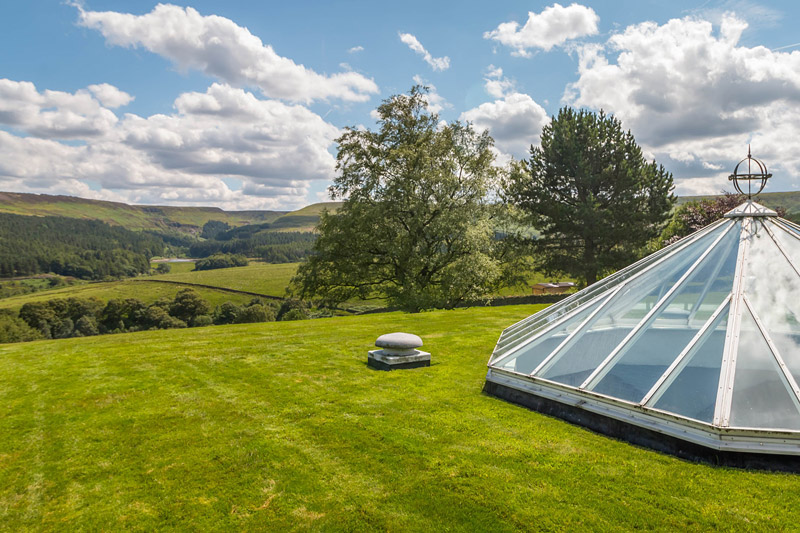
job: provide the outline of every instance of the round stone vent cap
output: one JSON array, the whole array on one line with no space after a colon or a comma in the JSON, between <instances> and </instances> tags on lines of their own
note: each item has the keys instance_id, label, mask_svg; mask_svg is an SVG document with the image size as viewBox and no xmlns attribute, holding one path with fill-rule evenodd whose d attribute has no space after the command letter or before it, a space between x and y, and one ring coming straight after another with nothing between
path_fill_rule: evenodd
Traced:
<instances>
[{"instance_id":1,"label":"round stone vent cap","mask_svg":"<svg viewBox=\"0 0 800 533\"><path fill-rule=\"evenodd\" d=\"M375 345L379 347L398 350L406 350L415 349L421 347L423 343L420 337L409 333L397 332L382 335L376 340Z\"/></svg>"}]
</instances>

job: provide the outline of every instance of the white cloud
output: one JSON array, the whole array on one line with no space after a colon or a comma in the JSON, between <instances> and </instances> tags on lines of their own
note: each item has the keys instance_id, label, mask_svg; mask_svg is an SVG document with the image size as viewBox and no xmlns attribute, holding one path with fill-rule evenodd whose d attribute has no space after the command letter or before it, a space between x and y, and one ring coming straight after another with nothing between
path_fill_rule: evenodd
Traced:
<instances>
[{"instance_id":1,"label":"white cloud","mask_svg":"<svg viewBox=\"0 0 800 533\"><path fill-rule=\"evenodd\" d=\"M112 85L105 83L100 84L90 85L89 84L88 89L103 106L110 108L115 108L127 105L134 100L134 97Z\"/></svg>"},{"instance_id":2,"label":"white cloud","mask_svg":"<svg viewBox=\"0 0 800 533\"><path fill-rule=\"evenodd\" d=\"M715 186L700 186L698 180L687 180L678 190L729 189L725 175L716 168L730 169L744 155L747 143L752 143L754 154L769 163L776 170L773 187L796 188L787 176L800 176L800 138L796 133L796 117L800 115L800 52L775 52L761 46L751 47L739 46L738 41L747 23L730 13L723 17L717 32L711 22L694 18L671 20L664 25L648 22L631 26L610 38L606 44L582 47L579 56L579 79L568 88L564 98L567 104L611 111L633 132L639 142L680 177L708 178Z\"/></svg>"},{"instance_id":3,"label":"white cloud","mask_svg":"<svg viewBox=\"0 0 800 533\"><path fill-rule=\"evenodd\" d=\"M447 102L445 98L438 93L436 86L419 76L418 74L413 77L415 84L427 87L429 91L427 95L428 109L431 113L439 113L446 108L452 108L452 105Z\"/></svg>"},{"instance_id":4,"label":"white cloud","mask_svg":"<svg viewBox=\"0 0 800 533\"><path fill-rule=\"evenodd\" d=\"M112 129L118 120L115 114L105 107L86 90L80 90L75 93L46 90L40 93L33 83L0 79L0 125L5 125L35 136L45 138L76 139L99 136ZM110 85L106 84L102 90L109 94L114 91L120 94L126 94Z\"/></svg>"},{"instance_id":5,"label":"white cloud","mask_svg":"<svg viewBox=\"0 0 800 533\"><path fill-rule=\"evenodd\" d=\"M485 89L488 94L495 98L502 98L514 92L515 83L507 78L503 76L503 72L502 68L489 65L485 79Z\"/></svg>"},{"instance_id":6,"label":"white cloud","mask_svg":"<svg viewBox=\"0 0 800 533\"><path fill-rule=\"evenodd\" d=\"M490 134L495 140L497 148L502 152L520 159L528 156L529 146L539 144L542 127L549 122L549 118L545 110L528 95L520 93L512 93L492 102L488 102L461 114L460 119L471 122L479 130L488 130Z\"/></svg>"},{"instance_id":7,"label":"white cloud","mask_svg":"<svg viewBox=\"0 0 800 533\"><path fill-rule=\"evenodd\" d=\"M592 8L573 3L566 8L555 2L552 6L546 8L540 13L529 12L527 22L521 28L518 22L514 21L501 23L496 29L484 33L484 38L494 40L513 49L512 54L529 58L531 54L530 49L541 49L547 51L570 40L599 33L597 27L599 18Z\"/></svg>"},{"instance_id":8,"label":"white cloud","mask_svg":"<svg viewBox=\"0 0 800 533\"><path fill-rule=\"evenodd\" d=\"M366 101L379 90L373 80L354 72L346 72L329 75L322 75L277 54L270 45L265 45L259 38L229 19L215 15L204 16L192 8L159 3L149 14L137 15L108 11L104 12L88 11L79 6L79 25L100 31L108 44L134 48L141 47L167 58L183 69L195 69L233 85L258 87L265 96L307 103L313 100L335 98L351 101Z\"/></svg>"},{"instance_id":9,"label":"white cloud","mask_svg":"<svg viewBox=\"0 0 800 533\"><path fill-rule=\"evenodd\" d=\"M429 64L434 71L439 71L448 70L450 61L448 56L437 58L432 56L423 46L415 36L409 33L400 33L399 35L401 40L404 44L408 45L410 49L418 54L423 56L424 61Z\"/></svg>"},{"instance_id":10,"label":"white cloud","mask_svg":"<svg viewBox=\"0 0 800 533\"><path fill-rule=\"evenodd\" d=\"M0 130L0 190L12 190L69 194L136 203L176 203L214 205L231 209L284 208L303 205L311 182L315 180L331 180L336 162L328 150L340 131L304 106L286 104L276 100L261 100L252 93L223 84L214 84L205 92L184 93L175 100L175 114L144 117L128 114L99 131L83 128L84 136L71 137L84 142L66 144L52 139L64 136L39 125L41 114L50 113L60 116L66 114L50 96L52 91L37 92L31 83L2 81L0 102L10 101L11 88L22 94L13 101L39 100L28 105L22 119L15 115L16 128L23 129L31 136L24 137ZM59 93L59 102L74 109L79 103L91 110L100 106L87 90L75 94ZM224 180L231 178L242 184L241 190L231 190ZM0 122L7 124L9 115L0 111ZM43 112L44 107L53 105L54 109Z\"/></svg>"},{"instance_id":11,"label":"white cloud","mask_svg":"<svg viewBox=\"0 0 800 533\"><path fill-rule=\"evenodd\" d=\"M364 51L364 47L359 45L360 46L355 46L347 50L347 52L351 54L356 53L363 51Z\"/></svg>"}]
</instances>

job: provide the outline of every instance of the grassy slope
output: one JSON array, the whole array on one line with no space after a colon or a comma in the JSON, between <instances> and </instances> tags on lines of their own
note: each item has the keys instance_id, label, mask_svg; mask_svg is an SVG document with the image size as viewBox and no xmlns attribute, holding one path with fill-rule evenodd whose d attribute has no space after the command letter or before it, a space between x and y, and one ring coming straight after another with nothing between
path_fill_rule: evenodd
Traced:
<instances>
[{"instance_id":1,"label":"grassy slope","mask_svg":"<svg viewBox=\"0 0 800 533\"><path fill-rule=\"evenodd\" d=\"M718 468L686 462L605 437L481 394L486 361L502 328L534 311L528 306L415 314L393 314L133 334L0 346L0 509L0 521L7 530L115 530L119 529L425 531L601 530L770 530L795 528L800 516L794 495L800 490L800 476ZM366 352L379 334L397 330L420 333L435 362L430 368L385 373L365 367Z\"/></svg>"},{"instance_id":2,"label":"grassy slope","mask_svg":"<svg viewBox=\"0 0 800 533\"><path fill-rule=\"evenodd\" d=\"M333 202L314 204L293 212L277 211L226 211L211 207L137 206L120 203L86 199L75 197L0 192L0 212L24 215L44 216L49 215L89 219L97 219L133 230L150 229L170 229L172 224L176 223L189 226L201 227L210 220L224 221L233 226L240 226L246 224L278 221L278 231L311 231L316 223L323 208L334 208L340 204Z\"/></svg>"},{"instance_id":3,"label":"grassy slope","mask_svg":"<svg viewBox=\"0 0 800 533\"><path fill-rule=\"evenodd\" d=\"M0 299L0 309L8 309L19 310L26 302L31 302L73 297L82 298L96 297L105 302L113 298L137 298L146 303L151 303L160 298L165 297L172 299L183 286L145 281L124 280L122 281L91 283L21 295ZM213 307L227 301L231 301L237 304L247 303L254 297L211 289L192 287Z\"/></svg>"},{"instance_id":4,"label":"grassy slope","mask_svg":"<svg viewBox=\"0 0 800 533\"><path fill-rule=\"evenodd\" d=\"M153 276L152 279L157 279L201 284L252 292L273 296L283 297L289 282L296 272L299 263L272 264L257 262L252 262L247 266L201 271L179 272Z\"/></svg>"}]
</instances>

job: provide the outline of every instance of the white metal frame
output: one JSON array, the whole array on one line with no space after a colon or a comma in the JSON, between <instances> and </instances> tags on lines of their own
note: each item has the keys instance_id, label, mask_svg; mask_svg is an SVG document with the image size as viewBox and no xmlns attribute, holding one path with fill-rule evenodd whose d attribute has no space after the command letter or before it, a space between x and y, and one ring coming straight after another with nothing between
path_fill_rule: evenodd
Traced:
<instances>
[{"instance_id":1,"label":"white metal frame","mask_svg":"<svg viewBox=\"0 0 800 533\"><path fill-rule=\"evenodd\" d=\"M596 309L528 375L498 367L494 364L511 356L520 346L513 346L498 358L493 354L486 377L488 381L572 406L718 450L794 455L800 456L800 430L764 428L730 427L731 405L734 383L742 313L749 313L753 318L760 334L766 342L786 388L800 414L800 388L745 292L746 259L753 235L763 229L800 277L800 269L770 227L773 223L792 238L800 240L800 226L776 217L747 214L710 225L692 236L661 251L656 258L646 258L602 281L602 285L589 288L603 289L613 282L619 283L606 295L600 291L586 302L580 303L543 329L521 344L526 345L575 315L582 308L603 298ZM742 221L732 290L638 404L587 390L602 378L617 358L647 325L678 289L736 223L737 219ZM671 256L726 222L731 223L647 314L578 388L539 377L556 358L615 297L624 287ZM726 333L713 419L710 423L692 419L653 407L688 363L703 340L719 326L721 315L728 310ZM516 338L531 331L527 326L539 320L538 313L504 330L498 342L499 349L507 331ZM562 302L560 307L576 302L587 292L587 288ZM626 280L625 273L636 267L641 267L643 262L650 262Z\"/></svg>"}]
</instances>

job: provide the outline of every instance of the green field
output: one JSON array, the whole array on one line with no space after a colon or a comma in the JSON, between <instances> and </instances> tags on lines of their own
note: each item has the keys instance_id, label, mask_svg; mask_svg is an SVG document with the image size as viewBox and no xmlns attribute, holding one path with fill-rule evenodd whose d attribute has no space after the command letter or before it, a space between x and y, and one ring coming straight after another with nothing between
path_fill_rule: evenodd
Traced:
<instances>
[{"instance_id":1,"label":"green field","mask_svg":"<svg viewBox=\"0 0 800 533\"><path fill-rule=\"evenodd\" d=\"M395 313L294 322L163 331L0 346L0 403L0 528L10 531L140 530L501 531L540 530L603 531L657 530L668 531L794 530L800 517L795 495L800 491L800 476L714 467L691 463L605 437L482 394L486 362L502 328L534 311L533 305L409 314ZM387 373L366 368L366 353L378 335L391 331L411 331L421 335L434 360L432 367Z\"/></svg>"},{"instance_id":2,"label":"green field","mask_svg":"<svg viewBox=\"0 0 800 533\"><path fill-rule=\"evenodd\" d=\"M177 262L167 263L170 267L170 274L176 274L189 272L194 270L196 264L192 261L190 262ZM159 263L151 262L151 268L155 269Z\"/></svg>"},{"instance_id":3,"label":"green field","mask_svg":"<svg viewBox=\"0 0 800 533\"><path fill-rule=\"evenodd\" d=\"M128 280L109 282L90 283L16 296L0 299L0 309L11 309L17 311L27 302L47 301L54 299L75 297L80 298L97 298L105 302L114 298L122 299L129 298L136 298L148 304L164 297L173 299L176 293L184 287L177 285L147 281L144 277L144 281ZM225 302L230 301L239 305L249 302L254 296L238 294L211 289L192 287L210 304L212 308Z\"/></svg>"},{"instance_id":4,"label":"green field","mask_svg":"<svg viewBox=\"0 0 800 533\"><path fill-rule=\"evenodd\" d=\"M248 266L199 271L186 271L154 276L150 279L194 283L257 293L272 296L283 297L289 282L296 272L298 263L273 264L258 262L251 262Z\"/></svg>"}]
</instances>

